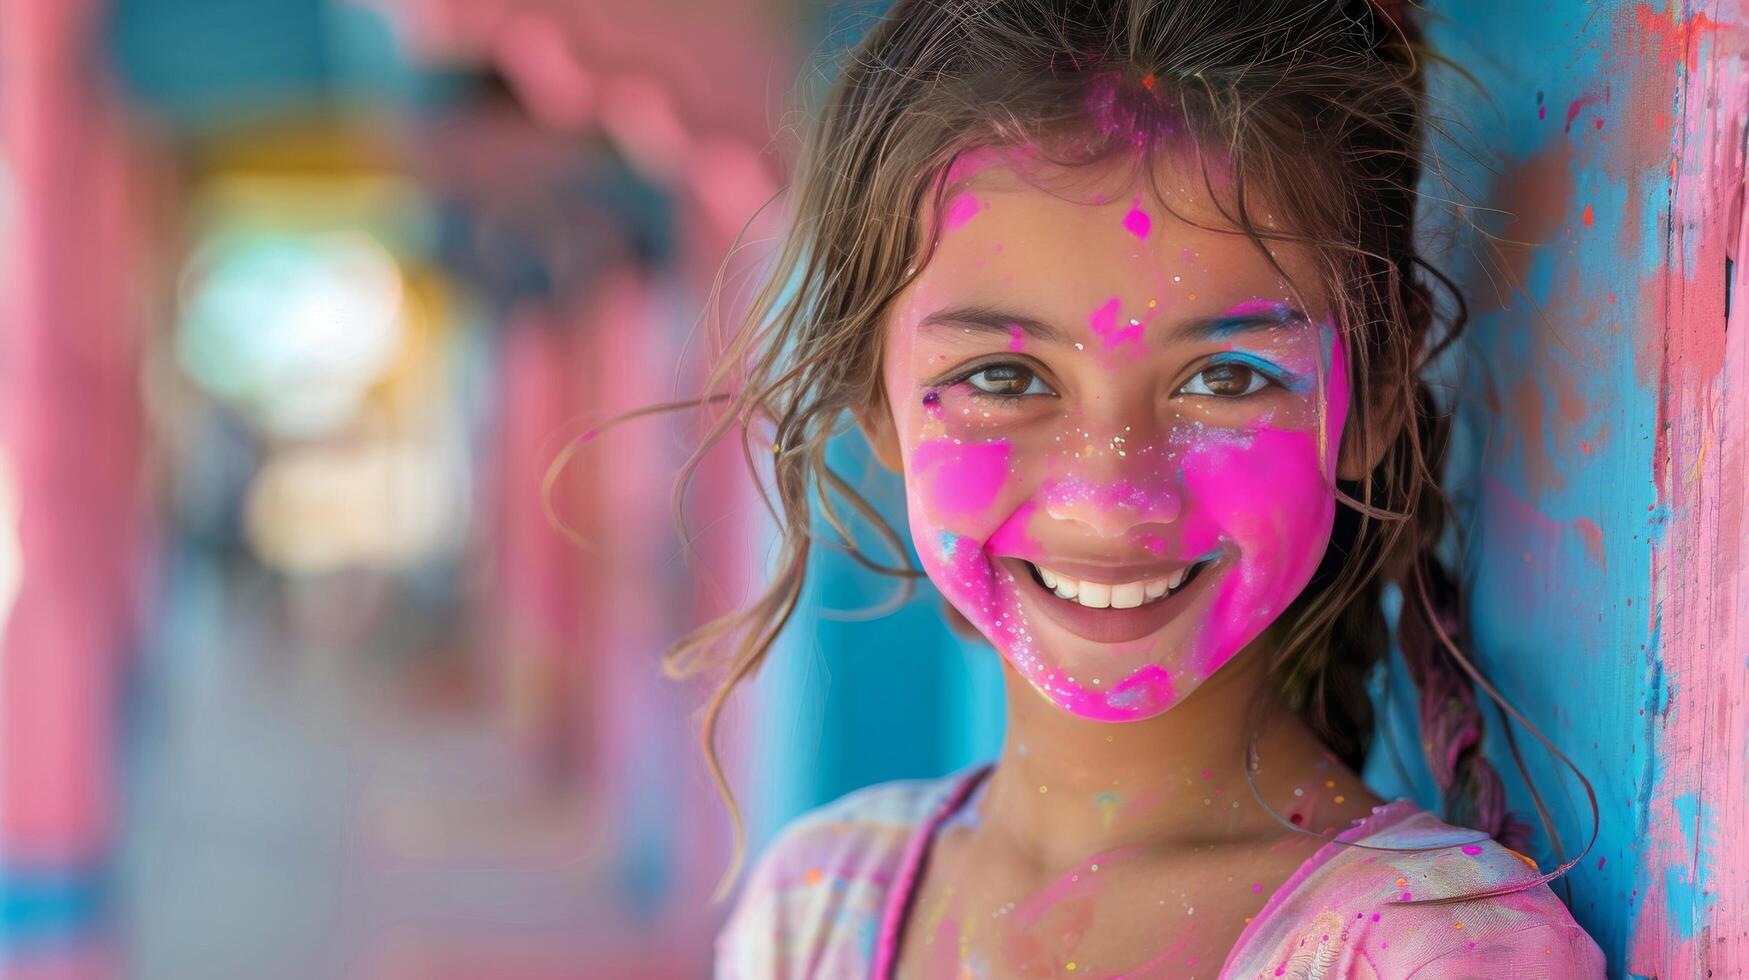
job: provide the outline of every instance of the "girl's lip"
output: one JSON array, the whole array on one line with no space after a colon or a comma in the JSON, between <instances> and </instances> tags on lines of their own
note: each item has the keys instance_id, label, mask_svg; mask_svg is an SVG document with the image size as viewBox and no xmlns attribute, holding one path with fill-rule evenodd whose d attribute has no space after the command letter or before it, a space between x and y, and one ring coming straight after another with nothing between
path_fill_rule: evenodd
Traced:
<instances>
[{"instance_id":1,"label":"girl's lip","mask_svg":"<svg viewBox=\"0 0 1749 980\"><path fill-rule=\"evenodd\" d=\"M1157 632L1179 616L1203 591L1213 569L1203 568L1179 590L1162 599L1126 609L1087 607L1058 597L1034 579L1026 561L1016 558L1005 557L996 559L1011 573L1025 604L1072 634L1088 641L1111 644L1138 640Z\"/></svg>"}]
</instances>

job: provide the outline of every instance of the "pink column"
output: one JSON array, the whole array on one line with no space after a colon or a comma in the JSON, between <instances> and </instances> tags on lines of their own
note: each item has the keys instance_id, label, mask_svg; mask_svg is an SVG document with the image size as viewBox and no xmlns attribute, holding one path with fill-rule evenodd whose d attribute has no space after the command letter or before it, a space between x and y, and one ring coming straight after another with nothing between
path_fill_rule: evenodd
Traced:
<instances>
[{"instance_id":1,"label":"pink column","mask_svg":"<svg viewBox=\"0 0 1749 980\"><path fill-rule=\"evenodd\" d=\"M1749 124L1749 71L1744 52L1745 0L1725 0L1691 16L1681 11L1657 15L1669 61L1660 68L1678 74L1670 229L1656 282L1662 322L1656 324L1661 396L1653 463L1659 502L1670 511L1664 539L1653 544L1651 620L1661 633L1667 699L1649 724L1658 763L1642 817L1649 837L1639 858L1640 891L1625 966L1630 973L1671 977L1744 976L1749 964L1749 760L1749 555L1744 507L1749 490L1749 314L1749 223L1744 220L1749 163L1744 154L1744 127Z\"/></svg>"},{"instance_id":2,"label":"pink column","mask_svg":"<svg viewBox=\"0 0 1749 980\"><path fill-rule=\"evenodd\" d=\"M0 133L13 180L13 217L0 256L0 446L16 479L22 579L15 605L0 623L0 973L10 976L93 976L108 973L101 939L102 898L113 829L113 701L118 659L128 641L139 482L140 414L136 393L137 347L129 293L127 198L128 168L116 104L106 97L96 56L99 5L91 0L0 0Z\"/></svg>"}]
</instances>

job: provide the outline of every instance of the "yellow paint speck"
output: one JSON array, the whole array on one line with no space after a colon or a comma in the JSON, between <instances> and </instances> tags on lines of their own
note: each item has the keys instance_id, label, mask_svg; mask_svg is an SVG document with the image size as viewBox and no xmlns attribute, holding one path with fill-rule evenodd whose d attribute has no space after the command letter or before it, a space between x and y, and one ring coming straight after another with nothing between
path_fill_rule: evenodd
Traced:
<instances>
[{"instance_id":1,"label":"yellow paint speck","mask_svg":"<svg viewBox=\"0 0 1749 980\"><path fill-rule=\"evenodd\" d=\"M1460 930L1464 927L1462 921L1454 923L1454 928Z\"/></svg>"},{"instance_id":2,"label":"yellow paint speck","mask_svg":"<svg viewBox=\"0 0 1749 980\"><path fill-rule=\"evenodd\" d=\"M1333 801L1337 804L1341 804L1345 802L1345 796L1338 794L1333 797Z\"/></svg>"},{"instance_id":3,"label":"yellow paint speck","mask_svg":"<svg viewBox=\"0 0 1749 980\"><path fill-rule=\"evenodd\" d=\"M1044 794L1048 793L1048 786L1044 785L1040 785L1038 788L1039 794Z\"/></svg>"},{"instance_id":4,"label":"yellow paint speck","mask_svg":"<svg viewBox=\"0 0 1749 980\"><path fill-rule=\"evenodd\" d=\"M1540 869L1534 860L1523 854L1508 848L1508 852L1522 861L1532 869L1540 872Z\"/></svg>"},{"instance_id":5,"label":"yellow paint speck","mask_svg":"<svg viewBox=\"0 0 1749 980\"><path fill-rule=\"evenodd\" d=\"M1334 788L1336 784L1334 780L1326 780L1325 785L1326 788Z\"/></svg>"},{"instance_id":6,"label":"yellow paint speck","mask_svg":"<svg viewBox=\"0 0 1749 980\"><path fill-rule=\"evenodd\" d=\"M1077 964L1072 961L1066 964L1066 970L1072 972L1077 970Z\"/></svg>"}]
</instances>

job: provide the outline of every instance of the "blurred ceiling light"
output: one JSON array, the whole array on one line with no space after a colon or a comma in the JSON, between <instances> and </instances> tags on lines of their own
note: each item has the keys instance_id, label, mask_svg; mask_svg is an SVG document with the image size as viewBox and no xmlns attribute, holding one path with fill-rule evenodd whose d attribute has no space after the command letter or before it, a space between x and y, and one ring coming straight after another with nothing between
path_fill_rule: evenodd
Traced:
<instances>
[{"instance_id":1,"label":"blurred ceiling light","mask_svg":"<svg viewBox=\"0 0 1749 980\"><path fill-rule=\"evenodd\" d=\"M273 434L291 438L314 438L339 430L355 415L370 385L386 373L397 355L406 333L402 276L393 256L373 238L357 231L300 235L251 232L216 236L197 249L183 278L177 352L182 367L202 389L244 412Z\"/></svg>"},{"instance_id":2,"label":"blurred ceiling light","mask_svg":"<svg viewBox=\"0 0 1749 980\"><path fill-rule=\"evenodd\" d=\"M245 504L245 535L264 564L292 573L317 574L350 568L391 569L409 566L448 544L448 530L460 526L458 482L435 452L412 442L384 441L361 445L300 447L277 452L267 460L248 487Z\"/></svg>"},{"instance_id":3,"label":"blurred ceiling light","mask_svg":"<svg viewBox=\"0 0 1749 980\"><path fill-rule=\"evenodd\" d=\"M204 238L247 233L270 236L362 232L405 262L418 262L438 247L441 220L427 192L414 181L397 174L358 171L369 161L355 163L348 154L367 156L372 150L343 135L328 138L300 135L281 146L262 146L266 139L254 140L230 150L234 157L219 162L261 169L223 172L205 178L188 210L191 221ZM276 171L275 166L304 167L303 172Z\"/></svg>"}]
</instances>

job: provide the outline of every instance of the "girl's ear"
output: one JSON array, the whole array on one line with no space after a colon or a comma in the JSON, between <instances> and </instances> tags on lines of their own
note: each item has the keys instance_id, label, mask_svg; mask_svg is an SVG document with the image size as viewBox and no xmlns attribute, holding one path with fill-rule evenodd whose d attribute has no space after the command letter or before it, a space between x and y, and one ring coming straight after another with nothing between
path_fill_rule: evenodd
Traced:
<instances>
[{"instance_id":1,"label":"girl's ear","mask_svg":"<svg viewBox=\"0 0 1749 980\"><path fill-rule=\"evenodd\" d=\"M1352 424L1359 417L1357 412L1345 426L1338 460L1337 479L1355 482L1363 481L1379 464L1399 435L1407 420L1406 403L1411 394L1407 391L1393 390L1390 395L1371 407L1368 416L1370 444L1363 445L1361 427Z\"/></svg>"},{"instance_id":2,"label":"girl's ear","mask_svg":"<svg viewBox=\"0 0 1749 980\"><path fill-rule=\"evenodd\" d=\"M884 396L878 396L871 402L852 410L852 415L857 425L869 443L875 457L883 466L895 473L902 473L902 464L899 443L893 416Z\"/></svg>"}]
</instances>

